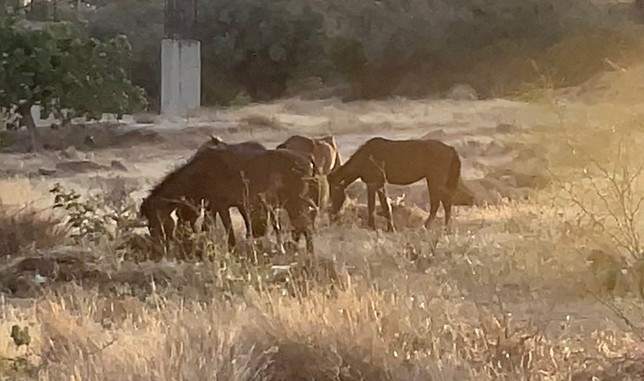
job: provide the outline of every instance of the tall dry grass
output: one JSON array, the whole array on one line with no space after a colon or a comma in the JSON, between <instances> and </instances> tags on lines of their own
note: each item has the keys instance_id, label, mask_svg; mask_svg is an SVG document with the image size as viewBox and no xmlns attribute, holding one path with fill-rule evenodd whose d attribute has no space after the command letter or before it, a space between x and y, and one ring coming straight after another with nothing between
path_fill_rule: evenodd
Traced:
<instances>
[{"instance_id":1,"label":"tall dry grass","mask_svg":"<svg viewBox=\"0 0 644 381\"><path fill-rule=\"evenodd\" d=\"M212 265L171 262L132 264L111 267L112 280L138 269L168 268L169 285L155 284L144 293L108 292L71 285L55 285L33 304L1 303L0 350L1 358L27 358L30 367L20 375L35 372L40 380L167 380L429 380L563 380L582 372L597 372L632 353L639 344L631 333L619 331L620 325L605 323L606 308L593 302L583 284L590 281L577 242L582 233L568 231L568 217L547 202L552 199L545 192L538 199L489 207L458 210L455 232L449 236L407 228L396 234L376 233L348 226L326 228L318 235L318 254L341 264L349 279L340 287L313 281L306 294L294 294L264 278L244 282L232 292L215 292L210 298L192 294L183 282L199 282L197 272L219 272L235 264L233 257ZM34 339L28 350L16 348L7 336L11 324L29 325ZM114 242L86 243L99 256L110 258L118 249Z\"/></svg>"},{"instance_id":2,"label":"tall dry grass","mask_svg":"<svg viewBox=\"0 0 644 381\"><path fill-rule=\"evenodd\" d=\"M128 379L139 380L368 380L489 380L566 379L573 374L584 370L589 361L610 363L610 355L619 355L637 346L630 336L605 331L600 334L574 338L572 324L561 318L559 335L548 336L538 324L514 320L507 311L478 305L471 301L459 301L445 296L423 301L403 292L381 292L354 286L331 297L324 291L315 292L305 299L299 300L272 293L258 294L251 291L233 304L220 302L196 303L184 300L160 300L153 297L144 302L134 299L106 298L85 290L73 289L63 296L50 296L48 300L22 311L30 314L36 332L40 333L30 350L41 380L81 379L86 380ZM120 324L107 329L99 324L99 317L106 311L101 305L110 304L115 311L125 300L129 303Z\"/></svg>"},{"instance_id":3,"label":"tall dry grass","mask_svg":"<svg viewBox=\"0 0 644 381\"><path fill-rule=\"evenodd\" d=\"M36 191L27 179L21 178L0 180L0 258L5 256L18 254L22 249L29 248L33 249L50 248L65 241L66 231L61 219L53 214L49 207L44 206L49 204L41 193Z\"/></svg>"}]
</instances>

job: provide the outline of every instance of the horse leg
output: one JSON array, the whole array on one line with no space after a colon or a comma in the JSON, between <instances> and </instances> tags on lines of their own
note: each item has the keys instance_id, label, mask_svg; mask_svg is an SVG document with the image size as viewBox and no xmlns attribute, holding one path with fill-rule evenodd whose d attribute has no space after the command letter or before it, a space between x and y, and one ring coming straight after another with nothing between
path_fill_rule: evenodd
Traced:
<instances>
[{"instance_id":1,"label":"horse leg","mask_svg":"<svg viewBox=\"0 0 644 381\"><path fill-rule=\"evenodd\" d=\"M236 242L235 235L233 230L230 212L228 208L223 209L219 210L220 217L225 230L228 235L228 249L231 250L236 246Z\"/></svg>"},{"instance_id":2,"label":"horse leg","mask_svg":"<svg viewBox=\"0 0 644 381\"><path fill-rule=\"evenodd\" d=\"M429 229L432 223L435 218L441 201L440 194L437 186L430 184L429 179L426 179L428 189L428 193L430 204L430 213L425 223L425 228Z\"/></svg>"},{"instance_id":3,"label":"horse leg","mask_svg":"<svg viewBox=\"0 0 644 381\"><path fill-rule=\"evenodd\" d=\"M197 218L197 214L188 207L186 206L181 206L176 209L177 222L177 226L181 226L183 227L188 224L192 230L196 232L195 227Z\"/></svg>"},{"instance_id":4,"label":"horse leg","mask_svg":"<svg viewBox=\"0 0 644 381\"><path fill-rule=\"evenodd\" d=\"M376 231L375 220L375 198L377 185L373 183L369 183L367 186L368 210L368 227Z\"/></svg>"},{"instance_id":5,"label":"horse leg","mask_svg":"<svg viewBox=\"0 0 644 381\"><path fill-rule=\"evenodd\" d=\"M442 203L445 214L445 228L448 233L451 229L451 212L453 199L453 195L445 193L443 196Z\"/></svg>"},{"instance_id":6,"label":"horse leg","mask_svg":"<svg viewBox=\"0 0 644 381\"><path fill-rule=\"evenodd\" d=\"M168 218L162 219L159 217L161 229L161 236L162 236L164 240L170 240L175 238L175 234L176 228L177 223L173 220L171 216L166 217Z\"/></svg>"},{"instance_id":7,"label":"horse leg","mask_svg":"<svg viewBox=\"0 0 644 381\"><path fill-rule=\"evenodd\" d=\"M307 228L303 229L297 229L297 228L292 230L292 238L295 244L298 245L301 237L304 236L306 247L306 253L311 255L313 252L313 243L312 234L311 230Z\"/></svg>"},{"instance_id":8,"label":"horse leg","mask_svg":"<svg viewBox=\"0 0 644 381\"><path fill-rule=\"evenodd\" d=\"M278 245L282 245L282 228L281 226L279 217L280 209L276 209L269 205L268 210L268 217L271 221L271 224L273 229L276 236L277 243Z\"/></svg>"},{"instance_id":9,"label":"horse leg","mask_svg":"<svg viewBox=\"0 0 644 381\"><path fill-rule=\"evenodd\" d=\"M202 222L201 223L201 230L205 232L209 232L216 227L217 210L216 210L209 208L205 214L204 212L204 217Z\"/></svg>"},{"instance_id":10,"label":"horse leg","mask_svg":"<svg viewBox=\"0 0 644 381\"><path fill-rule=\"evenodd\" d=\"M312 236L311 231L307 229L303 232L306 244L306 250L307 254L312 255L314 254L313 240Z\"/></svg>"},{"instance_id":11,"label":"horse leg","mask_svg":"<svg viewBox=\"0 0 644 381\"><path fill-rule=\"evenodd\" d=\"M392 215L391 207L388 202L386 189L384 183L383 186L376 191L378 195L381 207L387 220L387 228L390 233L395 231Z\"/></svg>"},{"instance_id":12,"label":"horse leg","mask_svg":"<svg viewBox=\"0 0 644 381\"><path fill-rule=\"evenodd\" d=\"M246 238L250 240L252 233L252 227L250 218L249 214L246 210L245 208L238 208L238 209L243 219L246 231Z\"/></svg>"},{"instance_id":13,"label":"horse leg","mask_svg":"<svg viewBox=\"0 0 644 381\"><path fill-rule=\"evenodd\" d=\"M168 216L164 218L158 213L149 221L149 227L150 236L155 244L160 245L166 252L169 248L169 241L174 238L172 235L174 228L174 221Z\"/></svg>"}]
</instances>

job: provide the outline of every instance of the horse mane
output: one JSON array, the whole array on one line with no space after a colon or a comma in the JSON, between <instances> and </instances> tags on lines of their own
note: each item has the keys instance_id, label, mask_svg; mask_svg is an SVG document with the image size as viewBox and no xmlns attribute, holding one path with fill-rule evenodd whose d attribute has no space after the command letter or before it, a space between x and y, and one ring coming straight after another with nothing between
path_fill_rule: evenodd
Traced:
<instances>
[{"instance_id":1,"label":"horse mane","mask_svg":"<svg viewBox=\"0 0 644 381\"><path fill-rule=\"evenodd\" d=\"M154 186L150 191L147 198L152 198L157 197L160 192L170 183L174 182L184 171L191 167L192 164L201 156L200 153L202 152L198 152L198 153L194 155L183 164L178 164L175 168L165 175L163 179Z\"/></svg>"},{"instance_id":2,"label":"horse mane","mask_svg":"<svg viewBox=\"0 0 644 381\"><path fill-rule=\"evenodd\" d=\"M340 163L333 169L329 175L337 179L344 179L353 175L358 168L355 168L356 165L360 165L363 160L368 159L365 155L369 155L370 151L368 145L373 144L374 141L381 140L387 140L380 137L374 137L361 144L354 152L344 163ZM339 159L339 150L337 158Z\"/></svg>"}]
</instances>

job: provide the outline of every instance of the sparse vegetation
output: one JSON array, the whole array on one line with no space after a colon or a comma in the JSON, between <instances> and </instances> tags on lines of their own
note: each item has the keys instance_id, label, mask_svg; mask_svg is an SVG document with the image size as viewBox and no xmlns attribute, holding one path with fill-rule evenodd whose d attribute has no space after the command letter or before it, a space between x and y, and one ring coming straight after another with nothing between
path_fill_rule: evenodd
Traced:
<instances>
[{"instance_id":1,"label":"sparse vegetation","mask_svg":"<svg viewBox=\"0 0 644 381\"><path fill-rule=\"evenodd\" d=\"M590 238L611 243L615 251L636 261L644 258L644 251L642 247L641 236L644 231L642 212L644 197L643 191L641 158L632 137L622 136L615 136L606 142L608 149L608 160L603 160L603 155L596 157L597 152L591 154L572 147L573 155L581 155L587 164L582 170L581 176L573 182L564 185L564 191L569 195L569 201L575 205L578 215L577 226L595 232L599 236ZM616 131L613 135L620 135Z\"/></svg>"},{"instance_id":2,"label":"sparse vegetation","mask_svg":"<svg viewBox=\"0 0 644 381\"><path fill-rule=\"evenodd\" d=\"M44 211L40 211L27 207L21 210L9 209L5 209L0 206L0 257L18 255L22 249L40 249L52 247L63 242L66 235L66 230L61 225L61 221L56 217Z\"/></svg>"},{"instance_id":3,"label":"sparse vegetation","mask_svg":"<svg viewBox=\"0 0 644 381\"><path fill-rule=\"evenodd\" d=\"M76 240L97 240L106 235L118 236L125 236L141 224L137 220L137 213L135 204L126 196L129 190L125 187L124 182L117 179L109 189L101 189L108 193L101 196L95 195L85 200L81 200L81 195L73 190L67 190L57 182L50 191L54 196L53 209L64 209L68 217L66 223L70 231L70 237Z\"/></svg>"}]
</instances>

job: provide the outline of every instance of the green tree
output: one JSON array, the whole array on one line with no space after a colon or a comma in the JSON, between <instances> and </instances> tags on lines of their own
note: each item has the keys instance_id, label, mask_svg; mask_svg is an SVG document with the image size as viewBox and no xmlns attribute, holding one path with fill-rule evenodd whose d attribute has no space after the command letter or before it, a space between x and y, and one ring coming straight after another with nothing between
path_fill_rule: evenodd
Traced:
<instances>
[{"instance_id":1,"label":"green tree","mask_svg":"<svg viewBox=\"0 0 644 381\"><path fill-rule=\"evenodd\" d=\"M106 5L97 9L92 13L86 30L89 36L103 41L107 41L121 34L126 36L133 46L130 54L129 69L133 83L144 88L151 108L158 110L160 105L161 48L161 41L163 37L164 5L164 0L110 0Z\"/></svg>"},{"instance_id":2,"label":"green tree","mask_svg":"<svg viewBox=\"0 0 644 381\"><path fill-rule=\"evenodd\" d=\"M43 118L52 114L65 122L75 117L84 116L89 119L99 119L103 113L114 113L120 118L123 114L142 109L146 106L143 90L131 84L128 74L124 68L127 63L130 47L127 37L119 36L105 42L84 38L71 23L53 23L41 30L32 29L17 22L12 18L0 18L0 102L0 108L16 108L31 135L33 150L39 149L40 145L35 124L30 111L33 105L40 105Z\"/></svg>"}]
</instances>

